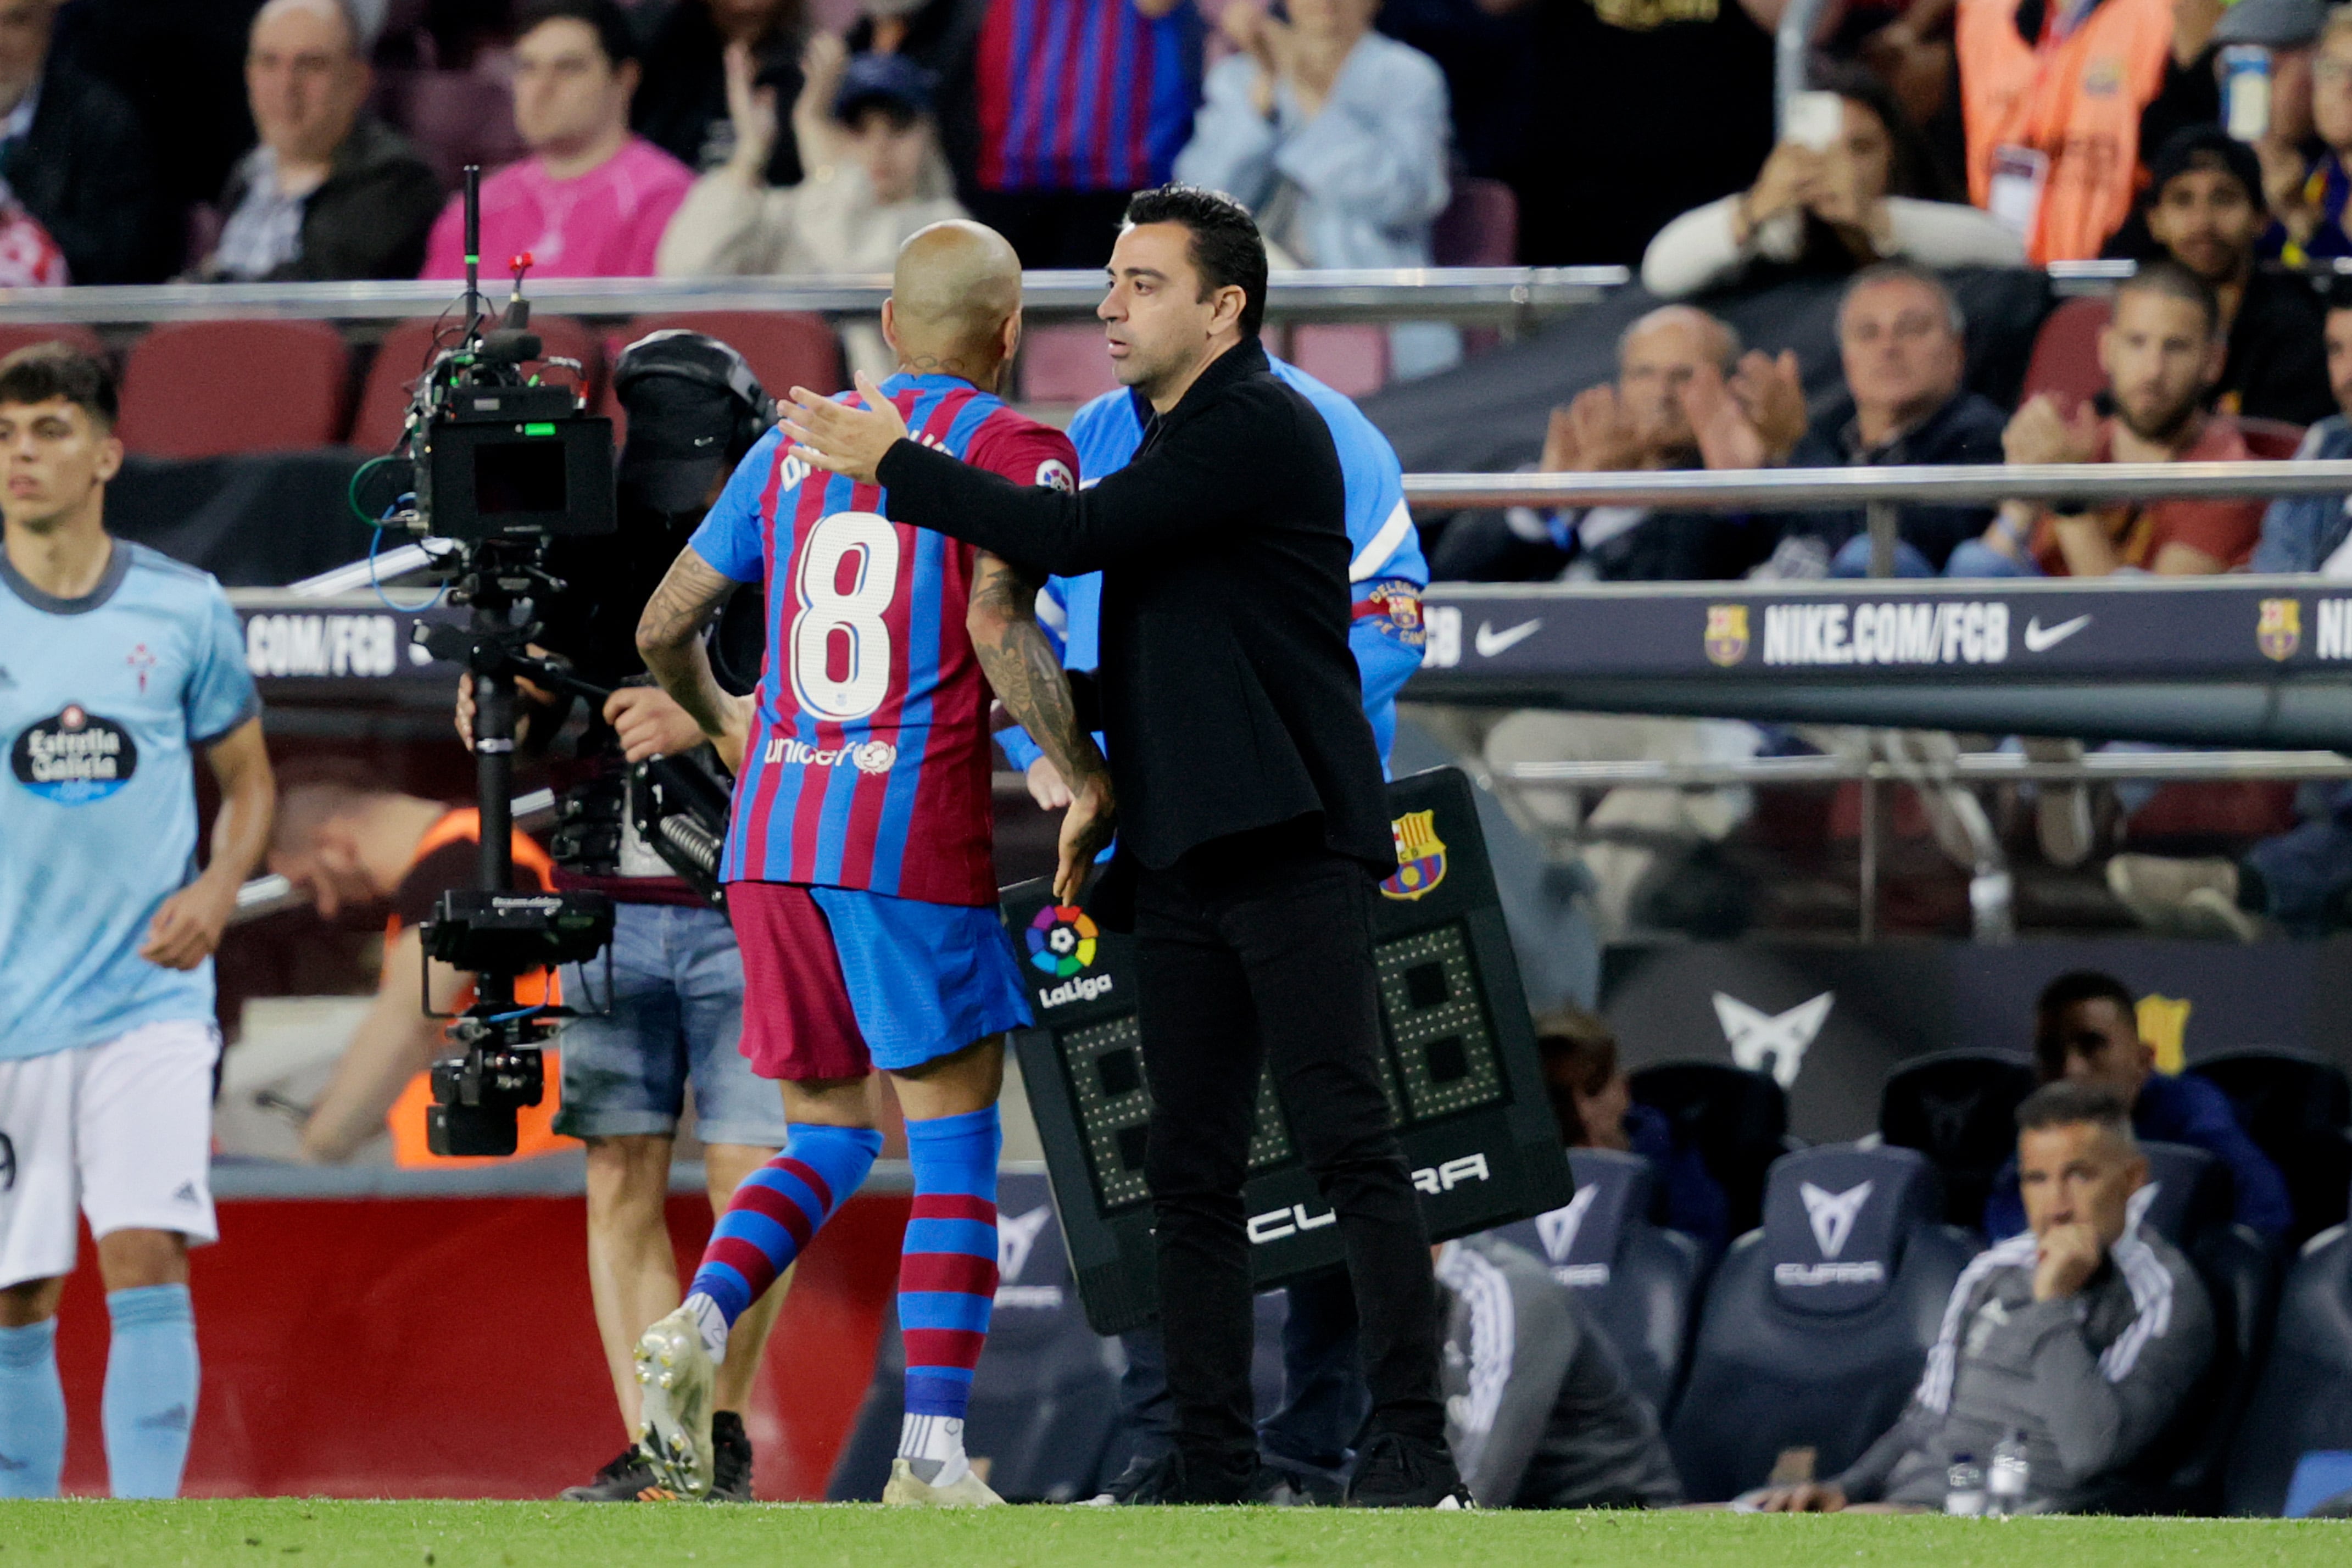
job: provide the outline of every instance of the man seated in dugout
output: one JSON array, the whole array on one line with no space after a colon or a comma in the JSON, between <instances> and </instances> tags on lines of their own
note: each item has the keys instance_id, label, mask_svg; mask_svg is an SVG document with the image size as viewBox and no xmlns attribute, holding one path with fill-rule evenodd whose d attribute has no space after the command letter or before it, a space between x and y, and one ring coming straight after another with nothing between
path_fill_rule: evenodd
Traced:
<instances>
[{"instance_id":1,"label":"man seated in dugout","mask_svg":"<svg viewBox=\"0 0 2352 1568\"><path fill-rule=\"evenodd\" d=\"M1832 1511L1871 1503L1891 1510L1933 1510L1944 1506L1951 1467L1963 1457L1985 1467L2011 1432L2023 1437L2028 1463L2025 1508L2035 1512L2099 1511L2130 1484L2133 1463L2170 1426L2212 1355L2215 1325L2206 1291L2182 1253L2138 1224L2148 1175L2122 1099L2105 1088L2058 1081L2042 1086L2018 1107L2018 1163L2029 1229L1978 1255L1958 1280L1919 1385L1900 1419L1843 1472L1824 1481L1767 1488L1742 1500L1763 1511Z\"/></svg>"}]
</instances>

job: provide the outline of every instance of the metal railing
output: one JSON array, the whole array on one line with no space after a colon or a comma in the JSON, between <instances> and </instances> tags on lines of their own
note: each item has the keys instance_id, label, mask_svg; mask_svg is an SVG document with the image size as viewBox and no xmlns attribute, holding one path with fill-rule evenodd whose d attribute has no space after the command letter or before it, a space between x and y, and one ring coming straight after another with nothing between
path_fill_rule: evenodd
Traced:
<instances>
[{"instance_id":1,"label":"metal railing","mask_svg":"<svg viewBox=\"0 0 2352 1568\"><path fill-rule=\"evenodd\" d=\"M1682 470L1559 474L1415 474L1403 476L1405 498L1415 508L1594 506L1778 510L1864 507L1876 503L1997 504L2007 499L2117 501L2158 497L2261 497L2318 494L2352 494L2352 460L2212 462L2211 463L1881 466L1744 470Z\"/></svg>"}]
</instances>

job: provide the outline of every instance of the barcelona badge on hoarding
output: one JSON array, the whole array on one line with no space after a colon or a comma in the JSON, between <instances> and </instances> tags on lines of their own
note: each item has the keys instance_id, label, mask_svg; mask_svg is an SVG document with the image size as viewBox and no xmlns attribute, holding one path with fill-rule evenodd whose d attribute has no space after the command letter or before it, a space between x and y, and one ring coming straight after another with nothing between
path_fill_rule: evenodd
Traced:
<instances>
[{"instance_id":1,"label":"barcelona badge on hoarding","mask_svg":"<svg viewBox=\"0 0 2352 1568\"><path fill-rule=\"evenodd\" d=\"M1704 640L1704 651L1710 661L1719 666L1731 666L1743 659L1749 646L1748 607L1744 604L1708 606Z\"/></svg>"},{"instance_id":2,"label":"barcelona badge on hoarding","mask_svg":"<svg viewBox=\"0 0 2352 1568\"><path fill-rule=\"evenodd\" d=\"M2297 599L2263 599L2258 605L2257 644L2262 653L2274 661L2285 661L2296 652L2300 642L2300 603Z\"/></svg>"},{"instance_id":3,"label":"barcelona badge on hoarding","mask_svg":"<svg viewBox=\"0 0 2352 1568\"><path fill-rule=\"evenodd\" d=\"M1380 883L1381 893L1391 899L1419 900L1443 882L1446 873L1446 847L1433 829L1433 810L1409 812L1392 821L1392 831L1400 869Z\"/></svg>"}]
</instances>

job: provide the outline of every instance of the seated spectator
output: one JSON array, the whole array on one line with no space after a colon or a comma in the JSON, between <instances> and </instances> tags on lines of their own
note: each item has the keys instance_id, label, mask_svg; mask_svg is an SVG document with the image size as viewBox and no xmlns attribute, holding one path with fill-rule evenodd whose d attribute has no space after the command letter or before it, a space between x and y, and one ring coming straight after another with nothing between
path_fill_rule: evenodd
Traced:
<instances>
[{"instance_id":1,"label":"seated spectator","mask_svg":"<svg viewBox=\"0 0 2352 1568\"><path fill-rule=\"evenodd\" d=\"M2326 792L2326 809L2289 831L2261 841L2237 861L2218 857L2176 858L2137 853L2115 854L2105 868L2109 889L2143 926L2168 935L2257 941L2273 923L2294 936L2315 936L2352 926L2352 784ZM2331 579L2352 578L2352 511L2343 495L2280 497L2270 504L2250 568L2257 573L2315 573ZM2352 295L2340 294L2329 304L2325 327L2328 376L2341 412L2314 425L2296 455L2299 459L2341 460L2352 456Z\"/></svg>"},{"instance_id":2,"label":"seated spectator","mask_svg":"<svg viewBox=\"0 0 2352 1568\"><path fill-rule=\"evenodd\" d=\"M2352 11L2339 7L2327 11L2310 68L2312 127L2319 148L2296 180L2273 200L2283 259L2294 267L2352 256L2352 222L2347 221L2347 198L2352 198Z\"/></svg>"},{"instance_id":3,"label":"seated spectator","mask_svg":"<svg viewBox=\"0 0 2352 1568\"><path fill-rule=\"evenodd\" d=\"M662 277L887 273L906 238L929 224L963 216L935 141L928 74L902 56L868 55L851 59L830 35L818 35L809 47L802 91L792 111L807 174L799 183L781 190L766 186L761 173L776 125L774 92L753 87L750 52L731 47L727 60L733 101L741 118L730 162L698 178L663 235L656 264ZM879 381L896 370L897 359L870 321L845 329L854 367Z\"/></svg>"},{"instance_id":4,"label":"seated spectator","mask_svg":"<svg viewBox=\"0 0 2352 1568\"><path fill-rule=\"evenodd\" d=\"M1537 1020L1538 1047L1547 1088L1565 1143L1570 1146L1598 1147L1641 1155L1652 1164L1662 1210L1657 1223L1698 1238L1718 1252L1728 1241L1728 1208L1724 1191L1696 1148L1678 1142L1664 1113L1632 1101L1629 1078L1620 1065L1616 1038L1602 1019L1571 1007Z\"/></svg>"},{"instance_id":5,"label":"seated spectator","mask_svg":"<svg viewBox=\"0 0 2352 1568\"><path fill-rule=\"evenodd\" d=\"M988 0L859 0L858 16L844 37L850 54L876 53L901 56L930 73L937 137L953 175L957 198L968 204L975 190L981 134L976 99L975 53Z\"/></svg>"},{"instance_id":6,"label":"seated spectator","mask_svg":"<svg viewBox=\"0 0 2352 1568\"><path fill-rule=\"evenodd\" d=\"M1821 1482L1768 1488L1748 1500L1766 1511L1832 1511L1872 1502L1900 1511L1942 1508L1949 1467L1962 1454L1983 1465L2010 1433L2023 1437L2029 1467L2025 1506L2035 1512L2098 1511L2129 1479L2134 1461L2173 1424L2214 1353L2211 1303L2190 1263L2163 1238L2141 1229L2133 1197L2148 1180L2123 1102L2107 1089L2054 1082L2032 1094L2018 1109L2018 1157L2030 1229L1979 1255L1959 1276L1919 1385L1900 1419L1842 1474Z\"/></svg>"},{"instance_id":7,"label":"seated spectator","mask_svg":"<svg viewBox=\"0 0 2352 1568\"><path fill-rule=\"evenodd\" d=\"M1618 380L1582 391L1570 404L1552 410L1538 469L1545 474L1757 466L1764 449L1791 446L1803 432L1804 410L1792 357L1742 356L1739 337L1728 325L1696 307L1675 305L1651 311L1627 328L1618 342ZM1769 552L1769 538L1741 517L1711 512L1655 512L1633 506L1468 514L1447 528L1431 556L1433 580L1523 580L1559 577L1608 580L1692 580L1738 578ZM1710 415L1702 427L1692 413L1695 398Z\"/></svg>"},{"instance_id":8,"label":"seated spectator","mask_svg":"<svg viewBox=\"0 0 2352 1568\"><path fill-rule=\"evenodd\" d=\"M2140 1138L2201 1147L2229 1169L2232 1179L2236 1221L2273 1240L2288 1231L2293 1218L2283 1176L2240 1126L2227 1097L2205 1080L2157 1071L2154 1048L2140 1037L2136 1003L2129 990L2110 975L2075 970L2053 980L2037 1000L2034 1050L2036 1070L2045 1085L2060 1082L2109 1092L2128 1111L2133 1129ZM2030 1219L2031 1205L2021 1208L2017 1170L2011 1166L1998 1173L1985 1215L1985 1232L1995 1239L2014 1235Z\"/></svg>"},{"instance_id":9,"label":"seated spectator","mask_svg":"<svg viewBox=\"0 0 2352 1568\"><path fill-rule=\"evenodd\" d=\"M2321 341L2322 304L2301 277L2264 269L2256 263L2257 246L2267 224L2261 164L2253 150L2210 125L2183 129L2156 152L2144 216L2150 245L2203 278L2217 295L2227 346L2225 361L2209 396L2209 405L2221 412L2308 424L2333 413Z\"/></svg>"},{"instance_id":10,"label":"seated spectator","mask_svg":"<svg viewBox=\"0 0 2352 1568\"><path fill-rule=\"evenodd\" d=\"M1751 187L1682 214L1654 236L1643 258L1640 281L1651 293L1671 299L1741 281L1769 268L1844 273L1897 256L1927 267L2022 265L2025 247L2014 233L1975 206L1926 198L1934 187L1924 151L1879 79L1856 67L1842 67L1816 80L1841 98L1843 122L1836 141L1823 150L1784 140L1775 148Z\"/></svg>"},{"instance_id":11,"label":"seated spectator","mask_svg":"<svg viewBox=\"0 0 2352 1568\"><path fill-rule=\"evenodd\" d=\"M803 51L807 39L801 5L787 0L668 0L646 33L641 57L644 80L631 105L630 123L636 133L697 172L707 172L730 164L740 152L740 121L732 111L732 82L727 56L740 53L749 57L751 75L781 102L797 99L803 88ZM790 187L803 182L805 166L793 123L771 131L759 169L766 184Z\"/></svg>"},{"instance_id":12,"label":"seated spectator","mask_svg":"<svg viewBox=\"0 0 2352 1568\"><path fill-rule=\"evenodd\" d=\"M179 259L163 230L150 147L136 112L113 89L51 55L58 0L0 0L0 286L138 283L162 280Z\"/></svg>"},{"instance_id":13,"label":"seated spectator","mask_svg":"<svg viewBox=\"0 0 2352 1568\"><path fill-rule=\"evenodd\" d=\"M1230 193L1253 210L1279 264L1327 268L1423 267L1431 261L1431 225L1448 202L1449 110L1444 75L1429 57L1371 30L1376 0L1290 0L1287 21L1276 18L1255 0L1227 0L1218 24L1238 50L1210 71L1191 140L1175 160L1176 179ZM1442 370L1459 360L1459 335L1443 323L1405 323L1391 329L1392 365L1400 378Z\"/></svg>"},{"instance_id":14,"label":"seated spectator","mask_svg":"<svg viewBox=\"0 0 2352 1568\"><path fill-rule=\"evenodd\" d=\"M446 1048L443 1023L422 1012L426 963L418 929L445 891L478 885L479 813L374 786L359 770L327 768L283 789L274 826L268 867L311 898L321 918L333 919L348 908L384 904L390 911L378 993L302 1128L304 1156L327 1163L347 1160L389 1126L395 1159L404 1166L434 1164L425 1142L425 1108L431 1102L426 1070ZM561 1079L559 1056L549 1050L545 1062L547 1096L541 1105L522 1112L520 1155L548 1153L559 1145L551 1130ZM551 889L553 865L545 852L518 829L512 836L516 886ZM434 966L430 999L440 1013L460 1011L472 1001L472 977ZM527 1000L551 999L548 977L525 976L517 992Z\"/></svg>"},{"instance_id":15,"label":"seated spectator","mask_svg":"<svg viewBox=\"0 0 2352 1568\"><path fill-rule=\"evenodd\" d=\"M2245 461L2249 449L2232 422L2203 412L2203 393L2220 373L2224 353L2219 303L2205 279L2175 261L2146 264L2117 290L2113 319L2098 342L2115 413L2104 420L2087 404L2068 418L2046 392L2031 399L2010 422L2002 438L2008 461L2019 464ZM2244 564L2260 533L2260 502L2164 498L2105 507L2058 507L2021 501L2006 502L1981 539L1956 547L1946 570L1948 577L2105 576L2129 570L2179 576L2219 573Z\"/></svg>"},{"instance_id":16,"label":"seated spectator","mask_svg":"<svg viewBox=\"0 0 2352 1568\"><path fill-rule=\"evenodd\" d=\"M198 270L205 278L243 281L404 278L415 276L423 259L425 238L445 197L435 173L409 143L363 108L374 82L347 0L269 0L254 18L246 64L247 94L260 141L233 169L219 203L226 218L217 246Z\"/></svg>"},{"instance_id":17,"label":"seated spectator","mask_svg":"<svg viewBox=\"0 0 2352 1568\"><path fill-rule=\"evenodd\" d=\"M650 277L663 229L692 184L692 172L677 160L628 131L629 104L641 77L628 16L614 0L526 0L518 17L514 60L516 128L532 155L481 182L481 258L493 277L513 256L530 252L541 277ZM431 231L423 277L459 278L464 271L462 198L453 198Z\"/></svg>"}]
</instances>

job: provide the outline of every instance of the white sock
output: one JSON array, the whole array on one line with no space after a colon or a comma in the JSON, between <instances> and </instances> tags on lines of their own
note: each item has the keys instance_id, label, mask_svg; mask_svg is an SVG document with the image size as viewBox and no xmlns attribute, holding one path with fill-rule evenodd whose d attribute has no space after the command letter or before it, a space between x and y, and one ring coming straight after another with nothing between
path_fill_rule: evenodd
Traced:
<instances>
[{"instance_id":1,"label":"white sock","mask_svg":"<svg viewBox=\"0 0 2352 1568\"><path fill-rule=\"evenodd\" d=\"M723 1363L726 1354L730 1327L718 1303L708 1294L698 1292L688 1298L685 1303L695 1318L704 1347L715 1364Z\"/></svg>"},{"instance_id":2,"label":"white sock","mask_svg":"<svg viewBox=\"0 0 2352 1568\"><path fill-rule=\"evenodd\" d=\"M898 1457L907 1459L919 1479L938 1489L952 1486L968 1473L971 1468L963 1447L963 1421L958 1417L910 1415L904 1416Z\"/></svg>"}]
</instances>

